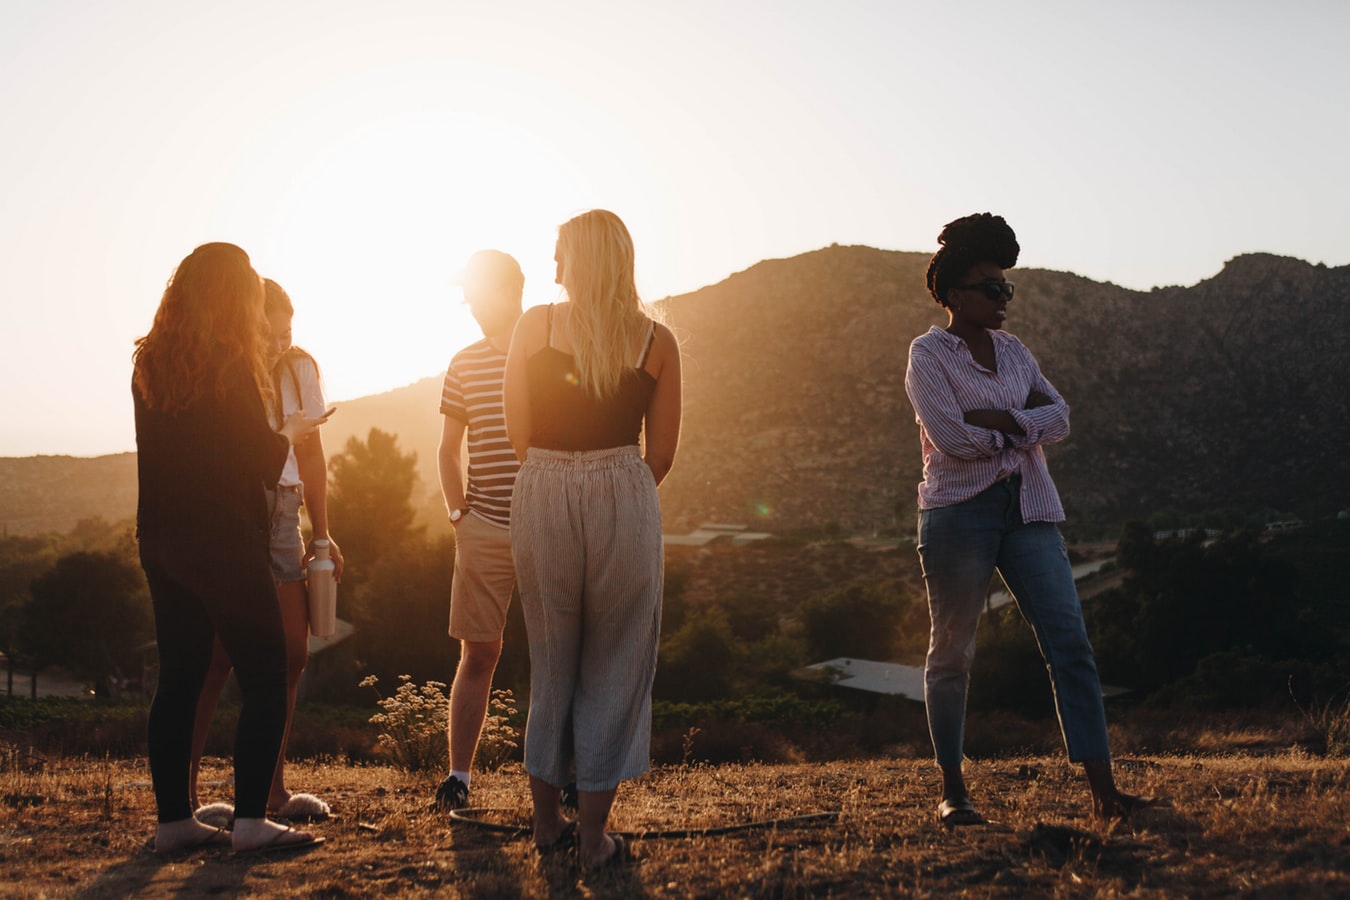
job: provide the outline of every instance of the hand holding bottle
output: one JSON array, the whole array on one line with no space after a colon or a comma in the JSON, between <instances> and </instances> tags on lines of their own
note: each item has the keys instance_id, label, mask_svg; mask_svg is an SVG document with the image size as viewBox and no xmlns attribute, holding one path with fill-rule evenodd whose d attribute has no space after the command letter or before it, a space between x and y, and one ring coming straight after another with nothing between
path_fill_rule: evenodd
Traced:
<instances>
[{"instance_id":1,"label":"hand holding bottle","mask_svg":"<svg viewBox=\"0 0 1350 900\"><path fill-rule=\"evenodd\" d=\"M329 557L334 563L334 580L340 582L343 574L344 566L344 557L336 541L329 534L319 534L312 537L303 561L303 565L308 565L309 561L316 557L315 541L324 540L328 541Z\"/></svg>"},{"instance_id":2,"label":"hand holding bottle","mask_svg":"<svg viewBox=\"0 0 1350 900\"><path fill-rule=\"evenodd\" d=\"M335 565L329 554L331 547L329 540L318 539L312 542L314 556L306 566L307 595L311 633L319 637L328 637L334 633L336 618L336 582L334 573Z\"/></svg>"}]
</instances>

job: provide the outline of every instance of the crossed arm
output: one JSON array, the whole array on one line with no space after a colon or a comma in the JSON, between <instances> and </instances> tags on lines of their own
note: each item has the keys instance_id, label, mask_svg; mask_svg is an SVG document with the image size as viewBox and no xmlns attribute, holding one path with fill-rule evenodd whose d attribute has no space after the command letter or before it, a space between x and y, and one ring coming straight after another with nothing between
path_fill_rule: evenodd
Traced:
<instances>
[{"instance_id":1,"label":"crossed arm","mask_svg":"<svg viewBox=\"0 0 1350 900\"><path fill-rule=\"evenodd\" d=\"M979 409L965 412L963 418L966 424L990 430L998 431L1008 436L1025 437L1026 431L1009 410ZM1037 389L1032 389L1023 406L1024 411L1054 404L1056 401L1046 394Z\"/></svg>"},{"instance_id":2,"label":"crossed arm","mask_svg":"<svg viewBox=\"0 0 1350 900\"><path fill-rule=\"evenodd\" d=\"M962 410L954 392L938 362L920 347L911 352L905 383L906 391L930 440L944 455L962 459L988 458L1009 449L1018 449L1062 440L1069 432L1069 406L1036 367L1034 382L1021 408Z\"/></svg>"}]
</instances>

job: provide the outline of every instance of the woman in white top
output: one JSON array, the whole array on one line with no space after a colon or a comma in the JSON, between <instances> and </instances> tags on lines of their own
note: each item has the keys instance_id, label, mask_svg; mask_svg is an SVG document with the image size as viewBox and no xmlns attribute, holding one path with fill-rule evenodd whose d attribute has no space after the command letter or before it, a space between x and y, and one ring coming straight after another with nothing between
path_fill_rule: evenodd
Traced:
<instances>
[{"instance_id":1,"label":"woman in white top","mask_svg":"<svg viewBox=\"0 0 1350 900\"><path fill-rule=\"evenodd\" d=\"M328 531L327 503L327 464L319 430L291 448L277 486L267 492L272 513L270 539L272 570L286 634L288 681L288 707L286 733L288 739L300 679L308 658L309 622L305 567L314 554L313 541L327 540L336 578L342 575L343 557ZM317 363L306 351L292 345L293 304L284 289L272 279L264 279L264 310L273 342L272 395L269 413L275 427L298 409L312 417L323 415L325 407ZM193 737L191 788L194 807L198 805L197 779L200 759L208 737L210 721L232 666L222 646L217 641L210 670L199 701ZM289 792L284 783L285 743L284 739L268 798L268 812L288 819L320 819L331 813L328 804L311 794ZM313 532L308 548L303 542L299 511L303 501ZM218 818L228 818L229 809L218 809ZM209 807L198 816L206 819L213 814Z\"/></svg>"}]
</instances>

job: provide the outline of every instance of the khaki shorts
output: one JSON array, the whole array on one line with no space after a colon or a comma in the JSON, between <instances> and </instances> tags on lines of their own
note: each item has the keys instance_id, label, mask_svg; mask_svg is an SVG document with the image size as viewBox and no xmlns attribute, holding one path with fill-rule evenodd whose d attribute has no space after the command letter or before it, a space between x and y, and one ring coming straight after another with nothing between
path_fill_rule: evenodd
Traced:
<instances>
[{"instance_id":1,"label":"khaki shorts","mask_svg":"<svg viewBox=\"0 0 1350 900\"><path fill-rule=\"evenodd\" d=\"M492 642L501 640L515 580L510 531L489 523L471 513L465 516L455 529L456 547L449 625L449 635L455 639L477 642Z\"/></svg>"}]
</instances>

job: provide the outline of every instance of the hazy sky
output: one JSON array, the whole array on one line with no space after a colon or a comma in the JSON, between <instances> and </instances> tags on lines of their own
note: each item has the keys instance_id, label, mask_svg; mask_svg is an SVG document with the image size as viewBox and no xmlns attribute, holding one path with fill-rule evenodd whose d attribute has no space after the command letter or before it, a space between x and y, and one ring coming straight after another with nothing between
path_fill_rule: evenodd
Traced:
<instances>
[{"instance_id":1,"label":"hazy sky","mask_svg":"<svg viewBox=\"0 0 1350 900\"><path fill-rule=\"evenodd\" d=\"M295 340L319 357L332 399L395 388L443 370L452 352L476 337L451 275L471 250L492 245L518 256L527 273L527 304L553 300L552 254L556 225L584 208L609 207L626 220L637 244L640 287L648 300L697 289L761 261L840 243L930 252L942 223L975 210L1004 213L1020 235L1023 265L1062 269L1136 288L1201 281L1237 254L1263 250L1336 266L1350 262L1350 50L1350 4L1340 0L1135 2L902 2L683 0L676 2L368 0L190 2L183 0L0 1L0 297L1 455L112 453L135 448L129 394L131 343L148 329L166 278L193 246L216 239L239 243L296 301ZM896 335L897 367L910 335Z\"/></svg>"}]
</instances>

